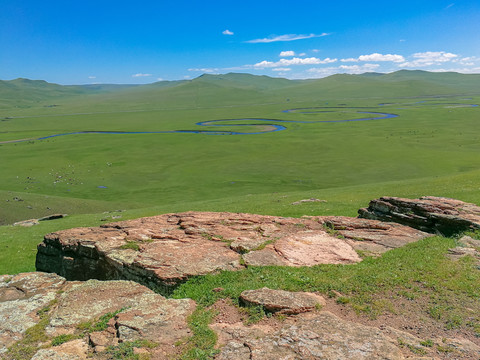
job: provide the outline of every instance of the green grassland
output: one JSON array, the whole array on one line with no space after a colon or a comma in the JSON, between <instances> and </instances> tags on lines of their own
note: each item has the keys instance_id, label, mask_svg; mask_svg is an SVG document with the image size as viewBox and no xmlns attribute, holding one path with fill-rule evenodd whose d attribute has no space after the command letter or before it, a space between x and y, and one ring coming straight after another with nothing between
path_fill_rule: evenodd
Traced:
<instances>
[{"instance_id":1,"label":"green grassland","mask_svg":"<svg viewBox=\"0 0 480 360\"><path fill-rule=\"evenodd\" d=\"M382 195L403 196L440 195L480 203L480 143L479 108L465 105L480 104L480 77L476 75L401 71L391 74L337 75L318 80L293 81L244 74L204 75L191 81L163 82L140 86L64 86L22 79L0 82L0 142L22 139L33 139L25 142L0 144L0 162L3 166L0 181L0 225L60 212L70 214L70 218L27 230L3 226L0 244L12 247L12 234L26 240L31 251L17 253L22 257L30 254L28 261L11 259L12 268L1 261L0 272L18 271L14 264L28 262L21 270L33 270L34 244L40 242L43 233L62 227L97 224L105 211L124 210L123 218L186 210L236 211L293 216L310 215L354 215L358 208L367 205L369 200ZM149 134L80 134L33 140L47 135L85 131L147 131L198 130L256 132L268 129L268 124L284 125L288 130L254 135L216 135L181 133ZM380 116L359 113L359 111L397 114L397 118L354 122L321 122ZM290 202L311 197L324 199L328 202L292 206ZM198 127L197 122L222 119L230 120ZM282 124L273 120L302 121ZM273 119L269 123L250 119ZM259 128L240 124L263 124Z\"/></svg>"},{"instance_id":2,"label":"green grassland","mask_svg":"<svg viewBox=\"0 0 480 360\"><path fill-rule=\"evenodd\" d=\"M140 86L114 85L64 86L23 79L0 82L0 274L34 271L36 247L46 233L79 226L97 226L108 222L179 211L228 211L299 217L303 215L354 215L372 199L382 196L418 197L424 195L446 196L480 204L480 107L469 106L480 103L480 75L400 71L391 74L335 75L324 79L295 81L243 74L205 75L190 81L162 82ZM445 256L449 248L458 245L458 239L435 236L388 252L379 258L368 258L355 266L323 265L309 268L259 267L192 278L169 295L178 298L189 297L197 301L199 309L189 321L194 335L185 345L184 359L210 359L214 352L215 337L207 326L213 314L204 309L219 298L230 297L235 304L241 291L265 286L295 291L317 291L328 296L342 295L337 302L371 318L387 313L402 315L402 301L425 304L408 308L419 320L437 322L446 328L480 337L480 274L471 256L455 262ZM154 132L178 130L198 130L251 132L269 131L269 124L284 125L287 130L253 135L218 135L183 133L137 134L79 134L35 140L48 135L86 131ZM39 217L53 213L68 213L69 217L49 221L27 228L10 225L16 221ZM394 118L352 122L342 120L382 116L358 112L389 113L399 116ZM326 201L292 205L296 200L315 198ZM225 120L201 126L195 124L212 120ZM265 314L252 309L251 319ZM30 139L22 142L6 142L20 139ZM297 121L284 123L275 120Z\"/></svg>"}]
</instances>

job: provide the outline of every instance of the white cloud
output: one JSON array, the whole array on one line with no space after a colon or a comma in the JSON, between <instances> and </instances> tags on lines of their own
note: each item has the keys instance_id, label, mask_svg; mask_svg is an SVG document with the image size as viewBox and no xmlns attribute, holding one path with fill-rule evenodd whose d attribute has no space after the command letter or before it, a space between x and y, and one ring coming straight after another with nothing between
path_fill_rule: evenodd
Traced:
<instances>
[{"instance_id":1,"label":"white cloud","mask_svg":"<svg viewBox=\"0 0 480 360\"><path fill-rule=\"evenodd\" d=\"M312 52L317 53L321 51L322 50L316 49L312 49Z\"/></svg>"},{"instance_id":2,"label":"white cloud","mask_svg":"<svg viewBox=\"0 0 480 360\"><path fill-rule=\"evenodd\" d=\"M291 71L291 68L273 68L272 71L280 72L284 72Z\"/></svg>"},{"instance_id":3,"label":"white cloud","mask_svg":"<svg viewBox=\"0 0 480 360\"><path fill-rule=\"evenodd\" d=\"M473 67L469 68L454 68L446 69L446 68L430 70L430 71L435 72L455 72L469 74L479 74L480 72L480 67Z\"/></svg>"},{"instance_id":4,"label":"white cloud","mask_svg":"<svg viewBox=\"0 0 480 360\"><path fill-rule=\"evenodd\" d=\"M88 76L89 79L96 79L96 76Z\"/></svg>"},{"instance_id":5,"label":"white cloud","mask_svg":"<svg viewBox=\"0 0 480 360\"><path fill-rule=\"evenodd\" d=\"M299 54L297 55L299 56L306 56L306 53L301 53Z\"/></svg>"},{"instance_id":6,"label":"white cloud","mask_svg":"<svg viewBox=\"0 0 480 360\"><path fill-rule=\"evenodd\" d=\"M377 64L374 64L366 63L368 64L358 65L342 65L338 67L340 68L338 69L347 71L348 73L357 74L372 71L376 69L381 65Z\"/></svg>"},{"instance_id":7,"label":"white cloud","mask_svg":"<svg viewBox=\"0 0 480 360\"><path fill-rule=\"evenodd\" d=\"M448 9L454 6L455 4L456 3L453 3L449 4L449 5L444 8L447 9Z\"/></svg>"},{"instance_id":8,"label":"white cloud","mask_svg":"<svg viewBox=\"0 0 480 360\"><path fill-rule=\"evenodd\" d=\"M227 29L223 31L222 34L227 35L234 35L234 32L231 31Z\"/></svg>"},{"instance_id":9,"label":"white cloud","mask_svg":"<svg viewBox=\"0 0 480 360\"><path fill-rule=\"evenodd\" d=\"M132 75L132 77L149 77L153 75L151 74L141 73L137 73L137 74Z\"/></svg>"},{"instance_id":10,"label":"white cloud","mask_svg":"<svg viewBox=\"0 0 480 360\"><path fill-rule=\"evenodd\" d=\"M413 54L413 57L419 59L423 61L446 62L450 61L453 59L458 57L458 55L451 53L441 51L439 52L429 52L417 53Z\"/></svg>"},{"instance_id":11,"label":"white cloud","mask_svg":"<svg viewBox=\"0 0 480 360\"><path fill-rule=\"evenodd\" d=\"M279 42L292 41L306 39L318 37L321 37L329 35L328 33L316 34L311 33L313 34L288 34L276 36L273 35L267 38L256 39L252 40L246 41L246 43L264 43Z\"/></svg>"},{"instance_id":12,"label":"white cloud","mask_svg":"<svg viewBox=\"0 0 480 360\"><path fill-rule=\"evenodd\" d=\"M334 63L339 59L326 58L322 60L318 58L314 57L306 58L301 58L295 57L291 59L281 59L276 62L266 61L262 61L253 65L253 68L260 69L267 68L282 67L286 67L294 65L312 65L323 64Z\"/></svg>"},{"instance_id":13,"label":"white cloud","mask_svg":"<svg viewBox=\"0 0 480 360\"><path fill-rule=\"evenodd\" d=\"M309 76L319 77L317 78L329 76L337 73L358 74L374 71L376 69L381 66L378 64L372 64L368 63L361 65L341 65L337 67L312 68L307 70L307 73L312 74Z\"/></svg>"},{"instance_id":14,"label":"white cloud","mask_svg":"<svg viewBox=\"0 0 480 360\"><path fill-rule=\"evenodd\" d=\"M438 52L434 52L428 51L429 52L416 53L412 55L415 60L399 64L400 67L416 67L425 66L438 65L442 63L449 62L459 57L458 55L442 51Z\"/></svg>"},{"instance_id":15,"label":"white cloud","mask_svg":"<svg viewBox=\"0 0 480 360\"><path fill-rule=\"evenodd\" d=\"M480 59L474 56L470 56L472 57L457 58L453 59L452 62L461 64L462 65L470 66L474 66L479 59L480 61Z\"/></svg>"},{"instance_id":16,"label":"white cloud","mask_svg":"<svg viewBox=\"0 0 480 360\"><path fill-rule=\"evenodd\" d=\"M293 51L284 51L280 52L279 56L282 57L291 57L295 56L295 52Z\"/></svg>"},{"instance_id":17,"label":"white cloud","mask_svg":"<svg viewBox=\"0 0 480 360\"><path fill-rule=\"evenodd\" d=\"M189 68L188 71L200 72L207 73L212 73L217 72L221 69L217 68Z\"/></svg>"},{"instance_id":18,"label":"white cloud","mask_svg":"<svg viewBox=\"0 0 480 360\"><path fill-rule=\"evenodd\" d=\"M308 73L313 75L309 75L307 78L312 76L317 77L324 77L332 75L336 73L338 73L338 68L334 67L327 67L323 68L312 68L307 70Z\"/></svg>"},{"instance_id":19,"label":"white cloud","mask_svg":"<svg viewBox=\"0 0 480 360\"><path fill-rule=\"evenodd\" d=\"M372 61L379 62L383 61L400 62L404 62L405 58L403 56L395 54L386 54L372 53L374 54L366 55L362 55L358 57L359 62L360 61Z\"/></svg>"},{"instance_id":20,"label":"white cloud","mask_svg":"<svg viewBox=\"0 0 480 360\"><path fill-rule=\"evenodd\" d=\"M164 81L164 79L162 78L157 78L157 81Z\"/></svg>"},{"instance_id":21,"label":"white cloud","mask_svg":"<svg viewBox=\"0 0 480 360\"><path fill-rule=\"evenodd\" d=\"M342 59L339 61L344 62L356 62L360 61L356 58L345 58L347 59Z\"/></svg>"}]
</instances>

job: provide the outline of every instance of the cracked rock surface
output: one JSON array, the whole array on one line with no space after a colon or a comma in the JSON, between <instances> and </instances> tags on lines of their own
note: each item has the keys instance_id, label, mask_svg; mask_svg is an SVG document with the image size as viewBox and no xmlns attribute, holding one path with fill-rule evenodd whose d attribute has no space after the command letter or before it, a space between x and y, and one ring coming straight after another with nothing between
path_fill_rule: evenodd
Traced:
<instances>
[{"instance_id":1,"label":"cracked rock surface","mask_svg":"<svg viewBox=\"0 0 480 360\"><path fill-rule=\"evenodd\" d=\"M237 270L250 265L312 266L319 264L349 264L362 261L356 250L367 250L372 254L380 254L388 250L430 236L420 231L396 224L381 225L379 221L340 217L318 217L290 218L236 213L188 212L175 214L168 214L113 223L93 228L78 228L47 234L38 248L36 263L37 270L56 273L70 280L81 280L94 279L107 280L118 279L131 280L161 291L175 286L192 276L202 275L222 270Z\"/></svg>"},{"instance_id":2,"label":"cracked rock surface","mask_svg":"<svg viewBox=\"0 0 480 360\"><path fill-rule=\"evenodd\" d=\"M167 299L142 285L129 281L105 281L91 280L84 282L70 282L55 274L37 272L20 274L15 276L1 276L0 283L0 354L8 355L7 349L16 342L28 336L27 329L37 326L36 333L43 333L43 348L36 352L33 359L86 359L88 354L104 352L108 346L115 346L123 342L139 340L148 340L155 344L155 348L149 351L157 358L165 358L175 348L174 344L191 336L191 331L187 324L187 318L195 309L195 302L190 299ZM50 346L51 340L61 335L70 335L72 339L58 346ZM107 322L102 326L95 326L107 314ZM88 327L92 326L90 330L82 330ZM38 328L40 323L44 324Z\"/></svg>"},{"instance_id":3,"label":"cracked rock surface","mask_svg":"<svg viewBox=\"0 0 480 360\"><path fill-rule=\"evenodd\" d=\"M220 342L222 346L221 353L217 356L217 360L245 360L249 359L260 360L295 359L325 359L348 360L354 359L363 360L402 360L406 358L397 344L397 340L387 336L379 329L343 320L328 311L308 313L290 317L284 321L280 328L276 329L258 326L245 327L242 323L230 324L213 324L212 327L219 335ZM420 357L408 357L412 359L420 359Z\"/></svg>"}]
</instances>

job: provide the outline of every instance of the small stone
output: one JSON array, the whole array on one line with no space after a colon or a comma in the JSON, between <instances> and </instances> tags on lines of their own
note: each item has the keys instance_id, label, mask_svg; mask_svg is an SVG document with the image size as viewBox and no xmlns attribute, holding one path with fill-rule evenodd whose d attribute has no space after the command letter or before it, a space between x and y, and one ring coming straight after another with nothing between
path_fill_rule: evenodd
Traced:
<instances>
[{"instance_id":1,"label":"small stone","mask_svg":"<svg viewBox=\"0 0 480 360\"><path fill-rule=\"evenodd\" d=\"M15 226L29 227L40 224L38 223L40 222L36 219L31 219L27 220L16 222L12 225Z\"/></svg>"},{"instance_id":2,"label":"small stone","mask_svg":"<svg viewBox=\"0 0 480 360\"><path fill-rule=\"evenodd\" d=\"M266 288L255 290L248 290L241 293L240 298L242 302L248 305L261 305L268 311L273 312L277 312L285 314L297 314L317 310L326 304L324 298L316 294L303 292L291 292L280 290L274 290Z\"/></svg>"}]
</instances>

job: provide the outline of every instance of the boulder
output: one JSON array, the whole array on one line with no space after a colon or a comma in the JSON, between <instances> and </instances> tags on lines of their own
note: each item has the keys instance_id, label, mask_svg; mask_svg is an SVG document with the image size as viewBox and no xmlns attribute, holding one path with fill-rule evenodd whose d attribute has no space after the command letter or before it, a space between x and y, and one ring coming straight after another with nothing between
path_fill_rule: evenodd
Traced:
<instances>
[{"instance_id":1,"label":"boulder","mask_svg":"<svg viewBox=\"0 0 480 360\"><path fill-rule=\"evenodd\" d=\"M59 219L64 218L68 216L67 214L52 214L50 215L49 215L39 218L38 221L46 221Z\"/></svg>"},{"instance_id":2,"label":"boulder","mask_svg":"<svg viewBox=\"0 0 480 360\"><path fill-rule=\"evenodd\" d=\"M393 197L383 197L370 201L368 208L359 209L359 217L363 218L400 223L426 232L435 233L440 233L448 236L460 232L470 230L480 229L480 207L474 204L468 203L454 199L439 197L425 196L418 199L412 199Z\"/></svg>"},{"instance_id":3,"label":"boulder","mask_svg":"<svg viewBox=\"0 0 480 360\"><path fill-rule=\"evenodd\" d=\"M313 293L299 292L292 292L280 290L274 290L266 288L243 291L240 296L240 300L245 304L250 305L258 305L263 307L270 312L276 312L286 314L297 314L312 311L319 309L326 304L325 299L321 296Z\"/></svg>"},{"instance_id":4,"label":"boulder","mask_svg":"<svg viewBox=\"0 0 480 360\"><path fill-rule=\"evenodd\" d=\"M39 224L39 223L38 219L27 219L29 220L25 220L17 222L14 223L13 226L30 227L34 226Z\"/></svg>"},{"instance_id":5,"label":"boulder","mask_svg":"<svg viewBox=\"0 0 480 360\"><path fill-rule=\"evenodd\" d=\"M88 344L82 339L77 339L65 343L48 349L41 349L35 353L31 360L86 360L88 357Z\"/></svg>"},{"instance_id":6,"label":"boulder","mask_svg":"<svg viewBox=\"0 0 480 360\"><path fill-rule=\"evenodd\" d=\"M37 270L56 273L70 280L85 280L89 279L110 280L118 279L132 280L164 293L190 277L225 270L237 270L249 265L263 266L267 265L310 266L321 264L350 264L362 261L356 250L371 244L369 249L378 254L429 235L398 225L390 225L383 228L375 221L350 218L337 218L343 227L361 227L365 238L359 246L359 241L339 236L325 228L325 221L336 222L334 217L319 217L289 218L248 214L201 212L176 213L106 224L95 228L78 228L47 234L38 248L36 263ZM395 241L386 241L393 233L393 229L397 230Z\"/></svg>"}]
</instances>

